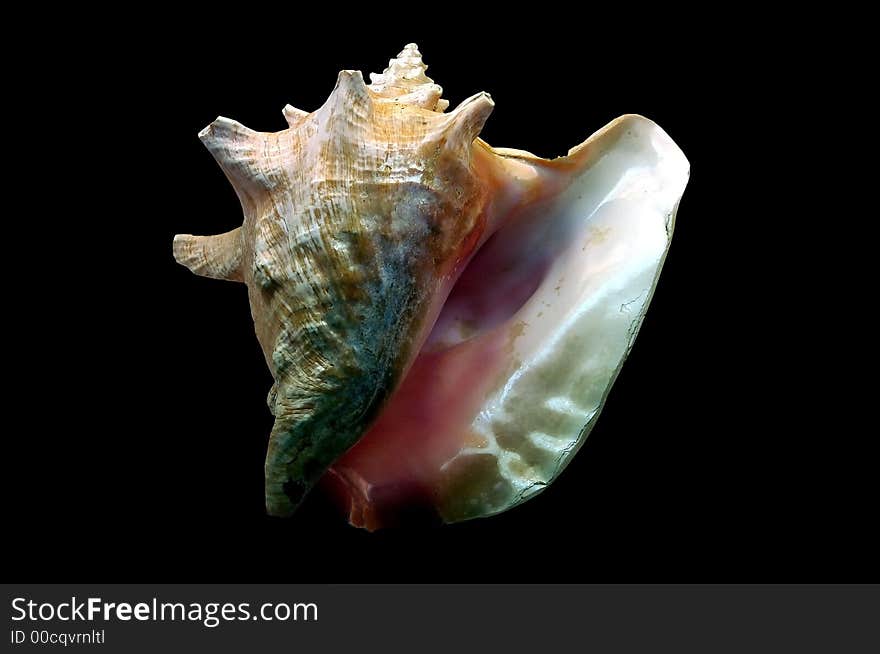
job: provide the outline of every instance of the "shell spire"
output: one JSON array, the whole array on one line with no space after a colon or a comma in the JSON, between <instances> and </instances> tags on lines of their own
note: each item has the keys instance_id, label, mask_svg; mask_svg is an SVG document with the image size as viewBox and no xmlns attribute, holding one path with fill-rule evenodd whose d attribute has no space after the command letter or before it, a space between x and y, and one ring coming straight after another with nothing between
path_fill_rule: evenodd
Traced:
<instances>
[{"instance_id":1,"label":"shell spire","mask_svg":"<svg viewBox=\"0 0 880 654\"><path fill-rule=\"evenodd\" d=\"M441 98L443 89L424 74L428 66L422 62L422 56L415 43L410 43L394 58L389 61L389 66L380 74L370 73L371 84L367 87L377 98L400 103L417 105L422 108L442 113L449 106L449 102Z\"/></svg>"}]
</instances>

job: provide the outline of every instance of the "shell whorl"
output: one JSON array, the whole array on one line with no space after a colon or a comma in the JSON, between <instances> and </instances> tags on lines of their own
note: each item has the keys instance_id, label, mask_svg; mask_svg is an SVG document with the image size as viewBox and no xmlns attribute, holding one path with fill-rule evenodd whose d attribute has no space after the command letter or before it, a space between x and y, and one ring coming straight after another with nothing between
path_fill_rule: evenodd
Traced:
<instances>
[{"instance_id":1,"label":"shell whorl","mask_svg":"<svg viewBox=\"0 0 880 654\"><path fill-rule=\"evenodd\" d=\"M377 99L383 99L405 104L410 104L441 113L448 108L450 102L441 98L443 89L424 73L428 66L423 63L422 56L415 43L410 43L394 58L390 60L387 68L380 74L370 73L371 84L367 87Z\"/></svg>"}]
</instances>

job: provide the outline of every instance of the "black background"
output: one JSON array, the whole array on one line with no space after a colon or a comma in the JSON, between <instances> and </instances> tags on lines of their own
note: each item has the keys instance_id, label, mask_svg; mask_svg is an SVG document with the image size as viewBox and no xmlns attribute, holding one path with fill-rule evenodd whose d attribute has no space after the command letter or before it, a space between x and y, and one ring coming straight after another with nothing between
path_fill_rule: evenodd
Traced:
<instances>
[{"instance_id":1,"label":"black background","mask_svg":"<svg viewBox=\"0 0 880 654\"><path fill-rule=\"evenodd\" d=\"M797 414L824 412L819 395L786 398L790 366L776 343L797 329L775 325L780 312L802 311L765 292L791 271L777 250L775 270L764 267L769 234L783 217L771 208L781 181L763 178L766 160L780 157L778 144L759 135L774 111L769 96L788 86L798 70L757 51L758 34L722 38L716 23L677 28L634 10L585 22L520 17L518 29L499 29L461 7L395 25L380 15L360 19L328 6L320 20L295 21L295 7L276 7L269 14L249 6L227 11L207 8L198 22L172 16L132 16L54 41L52 62L23 64L16 71L30 89L14 102L41 115L43 129L55 138L51 166L64 174L32 174L26 241L59 258L33 271L37 316L23 309L11 320L23 330L20 343L34 363L21 382L33 402L11 440L6 542L14 576L58 581L529 582L859 581L875 574L876 537L868 536L873 499L860 491L861 476L842 465L835 434L813 435L796 421ZM678 143L691 162L691 180L681 203L672 247L640 336L589 439L559 480L535 500L497 517L450 526L369 533L351 528L329 503L314 493L294 518L280 521L263 515L263 459L272 419L264 402L271 380L253 333L244 286L198 278L173 262L170 244L174 233L214 234L241 224L236 195L195 134L219 114L266 132L286 127L280 110L287 102L310 112L322 104L342 68L378 72L409 41L416 41L451 106L481 89L490 92L497 105L482 135L489 143L558 156L619 114L633 112L652 118Z\"/></svg>"}]
</instances>

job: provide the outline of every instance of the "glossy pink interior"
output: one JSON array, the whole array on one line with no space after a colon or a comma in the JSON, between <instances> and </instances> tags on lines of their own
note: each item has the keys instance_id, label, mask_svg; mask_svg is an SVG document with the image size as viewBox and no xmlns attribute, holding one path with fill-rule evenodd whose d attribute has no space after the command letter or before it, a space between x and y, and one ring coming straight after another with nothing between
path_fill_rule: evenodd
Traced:
<instances>
[{"instance_id":1,"label":"glossy pink interior","mask_svg":"<svg viewBox=\"0 0 880 654\"><path fill-rule=\"evenodd\" d=\"M510 362L511 335L517 331L515 314L540 287L555 257L565 245L565 224L544 220L541 210L519 215L492 236L468 264L450 294L426 342L402 384L370 431L329 470L323 485L338 496L353 525L373 529L397 522L400 515L409 516L417 506L430 514L437 502L436 494L443 476L443 465L465 446L480 446L480 438L470 428L486 396Z\"/></svg>"}]
</instances>

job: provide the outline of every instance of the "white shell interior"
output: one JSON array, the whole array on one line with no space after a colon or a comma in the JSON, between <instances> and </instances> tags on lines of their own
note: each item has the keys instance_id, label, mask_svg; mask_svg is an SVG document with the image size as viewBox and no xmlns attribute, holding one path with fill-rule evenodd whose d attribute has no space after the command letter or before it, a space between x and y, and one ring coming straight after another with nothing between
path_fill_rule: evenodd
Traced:
<instances>
[{"instance_id":1,"label":"white shell interior","mask_svg":"<svg viewBox=\"0 0 880 654\"><path fill-rule=\"evenodd\" d=\"M555 258L540 287L508 322L518 331L513 343L513 355L520 365L487 397L471 428L485 440L484 446L463 448L446 466L459 466L469 458L491 454L497 463L498 480L485 485L483 492L447 507L446 519L464 519L501 511L537 493L557 476L591 431L608 392L633 343L653 292L671 239L676 209L688 179L689 165L681 151L659 126L644 119L631 119L615 145L581 175L553 204L555 214L549 217L552 232L543 234L550 241L567 240L565 251Z\"/></svg>"}]
</instances>

